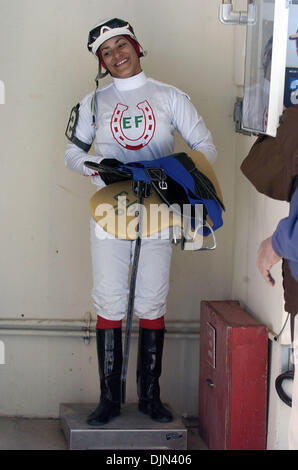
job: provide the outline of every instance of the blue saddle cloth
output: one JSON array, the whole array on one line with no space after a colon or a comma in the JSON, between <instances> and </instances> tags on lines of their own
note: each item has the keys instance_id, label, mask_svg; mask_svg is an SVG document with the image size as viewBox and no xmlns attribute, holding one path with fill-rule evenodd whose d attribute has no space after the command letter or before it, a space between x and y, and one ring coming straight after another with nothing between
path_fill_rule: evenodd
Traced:
<instances>
[{"instance_id":1,"label":"blue saddle cloth","mask_svg":"<svg viewBox=\"0 0 298 470\"><path fill-rule=\"evenodd\" d=\"M185 154L176 154L149 161L141 161L123 164L118 168L131 172L133 180L151 183L150 172L145 171L150 168L161 168L169 179L179 185L184 191L183 201L179 200L179 194L182 195L177 186L175 192L178 200L175 200L175 195L172 190L172 200L167 202L170 206L173 202L180 203L184 203L188 202L193 208L198 204L202 204L212 223L213 232L223 225L222 215L223 205L216 197L208 196L208 190L206 198L206 191L203 197L198 190L198 183L187 168L189 164L185 165L185 160L179 159L179 155L184 155L193 163L191 159ZM204 226L203 236L209 235L210 231L208 227ZM192 221L193 228L195 228L195 220ZM165 192L165 198L167 201L167 196Z\"/></svg>"}]
</instances>

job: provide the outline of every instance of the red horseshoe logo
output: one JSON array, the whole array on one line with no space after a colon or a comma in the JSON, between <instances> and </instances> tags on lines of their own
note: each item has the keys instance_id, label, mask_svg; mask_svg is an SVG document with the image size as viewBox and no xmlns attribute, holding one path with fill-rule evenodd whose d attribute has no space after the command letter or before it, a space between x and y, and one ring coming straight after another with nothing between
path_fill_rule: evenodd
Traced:
<instances>
[{"instance_id":1,"label":"red horseshoe logo","mask_svg":"<svg viewBox=\"0 0 298 470\"><path fill-rule=\"evenodd\" d=\"M118 103L113 113L111 120L111 130L114 137L117 142L123 147L129 150L138 150L146 146L150 141L154 135L156 123L153 111L147 100L146 100L137 104L137 108L141 110L143 114L145 124L144 125L144 129L142 135L136 139L132 139L127 137L124 132L122 125L122 118L124 113L129 107L125 105Z\"/></svg>"}]
</instances>

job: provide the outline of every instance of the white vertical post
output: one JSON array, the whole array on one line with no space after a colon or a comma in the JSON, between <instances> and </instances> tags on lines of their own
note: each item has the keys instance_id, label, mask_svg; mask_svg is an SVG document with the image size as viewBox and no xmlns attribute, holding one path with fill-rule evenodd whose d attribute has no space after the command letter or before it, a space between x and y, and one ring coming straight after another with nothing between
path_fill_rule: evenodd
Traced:
<instances>
[{"instance_id":1,"label":"white vertical post","mask_svg":"<svg viewBox=\"0 0 298 470\"><path fill-rule=\"evenodd\" d=\"M4 365L5 363L5 347L4 342L0 340L0 365Z\"/></svg>"},{"instance_id":2,"label":"white vertical post","mask_svg":"<svg viewBox=\"0 0 298 470\"><path fill-rule=\"evenodd\" d=\"M1 79L0 81L0 104L5 104L5 86L3 81Z\"/></svg>"},{"instance_id":3,"label":"white vertical post","mask_svg":"<svg viewBox=\"0 0 298 470\"><path fill-rule=\"evenodd\" d=\"M283 111L284 88L285 78L286 57L287 43L288 19L289 10L287 7L286 2L279 1L275 1L274 16L273 42L272 47L272 59L270 83L270 91L269 100L268 119L266 133L267 134L275 137L277 128L279 124L279 119Z\"/></svg>"}]
</instances>

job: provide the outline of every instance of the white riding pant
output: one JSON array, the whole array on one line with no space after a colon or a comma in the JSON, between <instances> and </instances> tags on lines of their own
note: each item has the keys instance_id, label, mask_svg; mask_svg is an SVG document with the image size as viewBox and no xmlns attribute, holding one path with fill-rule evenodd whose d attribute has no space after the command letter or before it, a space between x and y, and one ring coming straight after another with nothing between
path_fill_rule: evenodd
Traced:
<instances>
[{"instance_id":1,"label":"white riding pant","mask_svg":"<svg viewBox=\"0 0 298 470\"><path fill-rule=\"evenodd\" d=\"M129 290L129 279L130 265L133 260L135 241L118 239L111 236L99 240L98 233L98 224L91 218L91 250L93 274L93 285L92 296L96 313L106 319L116 321L122 320L126 316ZM134 306L134 313L140 318L152 320L163 316L166 312L166 302L169 286L170 265L172 250L172 244L170 239L152 239L144 238L142 240L136 282Z\"/></svg>"}]
</instances>

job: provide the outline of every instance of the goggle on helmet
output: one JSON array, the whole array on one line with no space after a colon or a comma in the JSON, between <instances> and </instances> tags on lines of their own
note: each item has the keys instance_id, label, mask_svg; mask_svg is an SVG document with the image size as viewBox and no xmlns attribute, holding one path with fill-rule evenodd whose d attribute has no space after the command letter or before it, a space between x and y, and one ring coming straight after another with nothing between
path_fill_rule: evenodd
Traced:
<instances>
[{"instance_id":1,"label":"goggle on helmet","mask_svg":"<svg viewBox=\"0 0 298 470\"><path fill-rule=\"evenodd\" d=\"M89 33L87 46L89 51L93 53L97 58L97 52L99 48L104 42L113 37L120 35L127 35L137 43L140 47L140 57L144 56L145 54L134 33L132 26L126 21L116 18L112 19L103 21L95 26Z\"/></svg>"}]
</instances>

